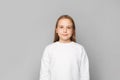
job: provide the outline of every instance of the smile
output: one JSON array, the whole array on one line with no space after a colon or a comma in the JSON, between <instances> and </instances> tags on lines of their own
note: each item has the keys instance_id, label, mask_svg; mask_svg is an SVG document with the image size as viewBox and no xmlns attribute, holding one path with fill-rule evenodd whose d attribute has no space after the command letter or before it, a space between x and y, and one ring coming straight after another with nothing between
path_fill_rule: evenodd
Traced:
<instances>
[{"instance_id":1,"label":"smile","mask_svg":"<svg viewBox=\"0 0 120 80\"><path fill-rule=\"evenodd\" d=\"M63 36L67 36L69 34L62 34Z\"/></svg>"}]
</instances>

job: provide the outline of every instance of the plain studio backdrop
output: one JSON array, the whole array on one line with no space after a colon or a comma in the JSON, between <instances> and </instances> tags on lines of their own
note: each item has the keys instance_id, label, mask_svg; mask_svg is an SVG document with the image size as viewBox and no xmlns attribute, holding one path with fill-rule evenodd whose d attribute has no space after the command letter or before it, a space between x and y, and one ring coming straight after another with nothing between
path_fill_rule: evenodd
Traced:
<instances>
[{"instance_id":1,"label":"plain studio backdrop","mask_svg":"<svg viewBox=\"0 0 120 80\"><path fill-rule=\"evenodd\" d=\"M39 80L40 60L45 46L53 42L55 24L57 19L60 15L67 14L73 17L74 20L76 25L77 41L78 43L82 44L85 48L89 58L90 64L90 76L91 80L120 80L120 34L120 1L118 0L0 0L0 80Z\"/></svg>"}]
</instances>

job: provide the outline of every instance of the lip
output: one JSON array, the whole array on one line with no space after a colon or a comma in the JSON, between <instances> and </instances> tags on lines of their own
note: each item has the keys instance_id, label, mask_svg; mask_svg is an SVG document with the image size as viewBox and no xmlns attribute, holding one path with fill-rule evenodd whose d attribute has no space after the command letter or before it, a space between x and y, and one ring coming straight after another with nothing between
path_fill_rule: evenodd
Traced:
<instances>
[{"instance_id":1,"label":"lip","mask_svg":"<svg viewBox=\"0 0 120 80\"><path fill-rule=\"evenodd\" d=\"M69 34L62 34L63 36L67 36Z\"/></svg>"}]
</instances>

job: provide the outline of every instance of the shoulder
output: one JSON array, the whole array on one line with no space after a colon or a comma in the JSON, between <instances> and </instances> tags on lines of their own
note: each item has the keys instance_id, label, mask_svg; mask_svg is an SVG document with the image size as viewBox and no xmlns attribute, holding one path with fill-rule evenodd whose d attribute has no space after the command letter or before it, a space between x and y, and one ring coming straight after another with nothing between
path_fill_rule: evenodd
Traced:
<instances>
[{"instance_id":1,"label":"shoulder","mask_svg":"<svg viewBox=\"0 0 120 80\"><path fill-rule=\"evenodd\" d=\"M84 49L84 46L81 44L77 42L74 42L74 45L79 48Z\"/></svg>"},{"instance_id":2,"label":"shoulder","mask_svg":"<svg viewBox=\"0 0 120 80\"><path fill-rule=\"evenodd\" d=\"M75 43L77 47L78 47L81 54L81 56L87 56L87 53L83 45L79 43Z\"/></svg>"},{"instance_id":3,"label":"shoulder","mask_svg":"<svg viewBox=\"0 0 120 80\"><path fill-rule=\"evenodd\" d=\"M75 42L74 44L76 45L78 51L82 52L83 54L87 52L86 51L83 45L79 43Z\"/></svg>"},{"instance_id":4,"label":"shoulder","mask_svg":"<svg viewBox=\"0 0 120 80\"><path fill-rule=\"evenodd\" d=\"M49 43L46 47L45 45L45 50L48 50L54 47L55 45L56 47L56 42L52 43Z\"/></svg>"}]
</instances>

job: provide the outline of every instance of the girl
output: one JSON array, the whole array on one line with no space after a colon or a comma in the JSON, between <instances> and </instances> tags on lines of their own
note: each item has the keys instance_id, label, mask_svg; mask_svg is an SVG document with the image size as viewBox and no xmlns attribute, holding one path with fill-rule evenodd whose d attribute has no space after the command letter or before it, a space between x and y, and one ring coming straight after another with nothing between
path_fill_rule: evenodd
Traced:
<instances>
[{"instance_id":1,"label":"girl","mask_svg":"<svg viewBox=\"0 0 120 80\"><path fill-rule=\"evenodd\" d=\"M41 61L40 75L40 79L38 80L88 80L90 79L89 74L89 61L85 50L83 46L82 45L77 43L76 41L75 28L75 24L72 18L68 15L63 15L59 17L56 23L55 33L54 42L45 47L45 48Z\"/></svg>"}]
</instances>

